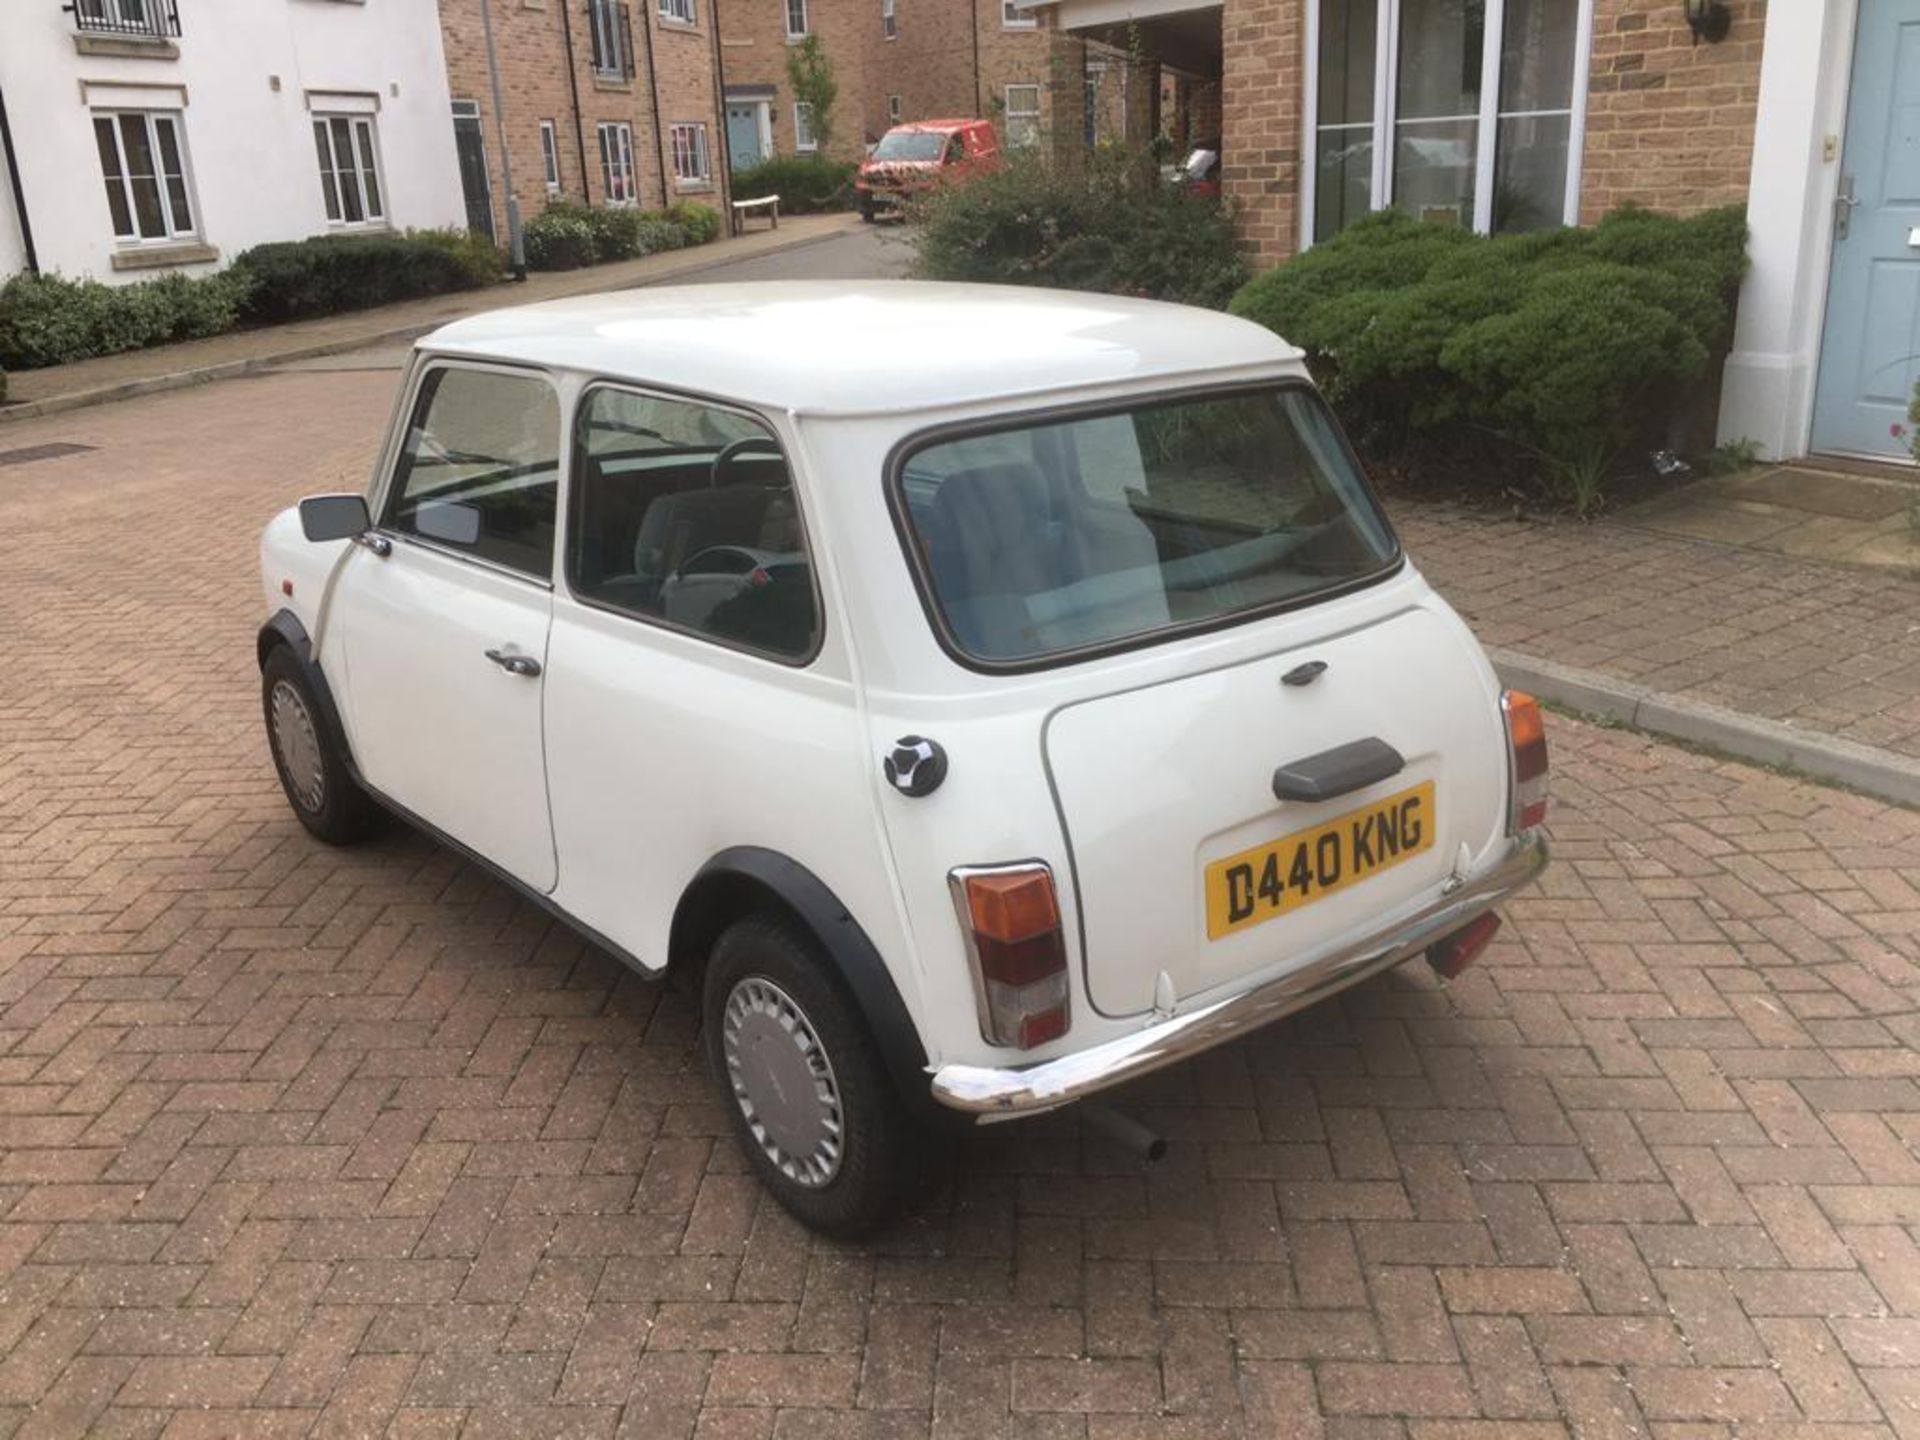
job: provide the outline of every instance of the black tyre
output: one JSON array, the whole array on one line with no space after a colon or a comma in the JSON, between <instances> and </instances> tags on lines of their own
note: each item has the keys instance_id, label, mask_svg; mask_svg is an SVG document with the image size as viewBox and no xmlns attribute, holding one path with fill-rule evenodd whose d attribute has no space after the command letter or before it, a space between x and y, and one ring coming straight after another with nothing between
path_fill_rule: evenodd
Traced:
<instances>
[{"instance_id":1,"label":"black tyre","mask_svg":"<svg viewBox=\"0 0 1920 1440\"><path fill-rule=\"evenodd\" d=\"M344 845L366 838L384 827L385 814L352 778L346 759L324 719L324 713L298 661L283 644L270 652L262 670L262 702L270 749L282 787L297 818L310 833L329 844Z\"/></svg>"},{"instance_id":2,"label":"black tyre","mask_svg":"<svg viewBox=\"0 0 1920 1440\"><path fill-rule=\"evenodd\" d=\"M886 1220L913 1194L924 1171L922 1138L911 1124L861 1016L807 935L791 922L770 916L749 916L728 927L712 948L704 979L702 1009L707 1050L737 1136L759 1177L780 1203L807 1226L830 1237L856 1237Z\"/></svg>"}]
</instances>

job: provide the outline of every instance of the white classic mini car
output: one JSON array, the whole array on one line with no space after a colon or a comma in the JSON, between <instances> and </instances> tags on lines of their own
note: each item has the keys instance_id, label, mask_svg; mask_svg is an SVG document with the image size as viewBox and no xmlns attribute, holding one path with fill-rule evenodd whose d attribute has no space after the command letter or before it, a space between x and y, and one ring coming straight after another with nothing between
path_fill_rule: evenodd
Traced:
<instances>
[{"instance_id":1,"label":"white classic mini car","mask_svg":"<svg viewBox=\"0 0 1920 1440\"><path fill-rule=\"evenodd\" d=\"M262 697L273 756L295 814L321 840L351 842L388 810L439 837L645 975L685 968L698 977L706 1049L753 1167L786 1206L820 1230L850 1234L880 1219L904 1191L937 1115L987 1122L1048 1111L1231 1039L1418 954L1451 976L1476 957L1498 923L1490 909L1545 865L1546 747L1537 706L1501 686L1469 631L1408 562L1296 351L1259 326L1210 312L1079 293L884 282L693 287L587 297L463 319L418 343L368 495L317 496L271 521L263 540Z\"/></svg>"}]
</instances>

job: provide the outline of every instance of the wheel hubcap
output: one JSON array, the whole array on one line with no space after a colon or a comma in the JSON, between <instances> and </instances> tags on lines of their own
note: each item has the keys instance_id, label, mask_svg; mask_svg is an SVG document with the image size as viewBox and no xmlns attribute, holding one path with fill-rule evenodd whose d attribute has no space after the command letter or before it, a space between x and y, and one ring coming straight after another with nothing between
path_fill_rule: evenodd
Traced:
<instances>
[{"instance_id":1,"label":"wheel hubcap","mask_svg":"<svg viewBox=\"0 0 1920 1440\"><path fill-rule=\"evenodd\" d=\"M793 1182L810 1189L827 1184L837 1174L843 1156L843 1115L833 1066L805 1013L784 989L757 975L737 981L728 997L722 1029L722 1048L732 1092L752 1135L772 1163Z\"/></svg>"},{"instance_id":2,"label":"wheel hubcap","mask_svg":"<svg viewBox=\"0 0 1920 1440\"><path fill-rule=\"evenodd\" d=\"M270 702L273 742L290 790L296 802L309 813L319 812L324 802L324 770L318 738L310 713L298 691L289 682L281 681L274 686Z\"/></svg>"}]
</instances>

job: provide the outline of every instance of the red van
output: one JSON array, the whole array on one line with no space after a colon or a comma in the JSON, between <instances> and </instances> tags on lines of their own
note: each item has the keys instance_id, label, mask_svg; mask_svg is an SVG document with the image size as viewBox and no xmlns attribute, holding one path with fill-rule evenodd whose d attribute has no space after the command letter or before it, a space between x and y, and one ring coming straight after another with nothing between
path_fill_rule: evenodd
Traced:
<instances>
[{"instance_id":1,"label":"red van","mask_svg":"<svg viewBox=\"0 0 1920 1440\"><path fill-rule=\"evenodd\" d=\"M863 220L871 222L883 213L898 213L903 197L995 167L1000 161L999 141L991 122L979 119L934 119L895 126L886 133L861 166L855 181L857 204Z\"/></svg>"}]
</instances>

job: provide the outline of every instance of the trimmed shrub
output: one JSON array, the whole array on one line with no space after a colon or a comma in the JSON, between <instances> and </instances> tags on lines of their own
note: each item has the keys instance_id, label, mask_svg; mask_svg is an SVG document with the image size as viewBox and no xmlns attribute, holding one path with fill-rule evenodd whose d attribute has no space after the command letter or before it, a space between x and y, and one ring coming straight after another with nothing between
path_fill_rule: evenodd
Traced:
<instances>
[{"instance_id":1,"label":"trimmed shrub","mask_svg":"<svg viewBox=\"0 0 1920 1440\"><path fill-rule=\"evenodd\" d=\"M858 168L854 163L837 161L818 154L772 156L757 165L735 172L733 179L733 199L754 199L777 193L782 213L799 214L849 210L853 202L853 180Z\"/></svg>"},{"instance_id":2,"label":"trimmed shrub","mask_svg":"<svg viewBox=\"0 0 1920 1440\"><path fill-rule=\"evenodd\" d=\"M996 171L926 193L913 206L918 254L915 269L924 278L1044 286L1132 295L1223 308L1249 274L1237 244L1230 211L1218 201L1166 183L1145 154L1103 148L1074 171L1053 170L1031 156L1012 156Z\"/></svg>"},{"instance_id":3,"label":"trimmed shrub","mask_svg":"<svg viewBox=\"0 0 1920 1440\"><path fill-rule=\"evenodd\" d=\"M584 207L562 203L554 203L525 223L523 236L527 262L530 268L545 271L574 269L593 264L596 260L595 231L590 212Z\"/></svg>"},{"instance_id":4,"label":"trimmed shrub","mask_svg":"<svg viewBox=\"0 0 1920 1440\"><path fill-rule=\"evenodd\" d=\"M1229 307L1296 342L1350 432L1373 455L1417 477L1470 477L1497 487L1532 486L1585 512L1594 506L1616 457L1631 444L1665 447L1699 399L1698 388L1730 341L1734 303L1745 265L1745 217L1735 208L1682 219L1626 207L1592 227L1488 238L1382 211L1248 283Z\"/></svg>"},{"instance_id":5,"label":"trimmed shrub","mask_svg":"<svg viewBox=\"0 0 1920 1440\"><path fill-rule=\"evenodd\" d=\"M228 272L195 279L180 274L119 286L52 275L18 274L0 287L0 366L25 369L56 365L173 341L205 337L232 329L246 293L246 277Z\"/></svg>"},{"instance_id":6,"label":"trimmed shrub","mask_svg":"<svg viewBox=\"0 0 1920 1440\"><path fill-rule=\"evenodd\" d=\"M487 241L470 239L463 232L433 231L391 235L328 235L257 246L237 256L232 269L249 283L246 318L261 323L276 323L349 311L420 297L476 288L500 276L500 260Z\"/></svg>"},{"instance_id":7,"label":"trimmed shrub","mask_svg":"<svg viewBox=\"0 0 1920 1440\"><path fill-rule=\"evenodd\" d=\"M690 200L682 200L669 205L664 216L684 233L687 245L696 246L712 242L719 236L722 224L720 212L713 206Z\"/></svg>"},{"instance_id":8,"label":"trimmed shrub","mask_svg":"<svg viewBox=\"0 0 1920 1440\"><path fill-rule=\"evenodd\" d=\"M631 259L646 253L643 249L642 213L635 208L606 206L586 210L592 232L595 263L603 263Z\"/></svg>"},{"instance_id":9,"label":"trimmed shrub","mask_svg":"<svg viewBox=\"0 0 1920 1440\"><path fill-rule=\"evenodd\" d=\"M639 236L642 249L637 253L648 254L684 248L690 243L685 229L663 213L653 213L640 216Z\"/></svg>"}]
</instances>

